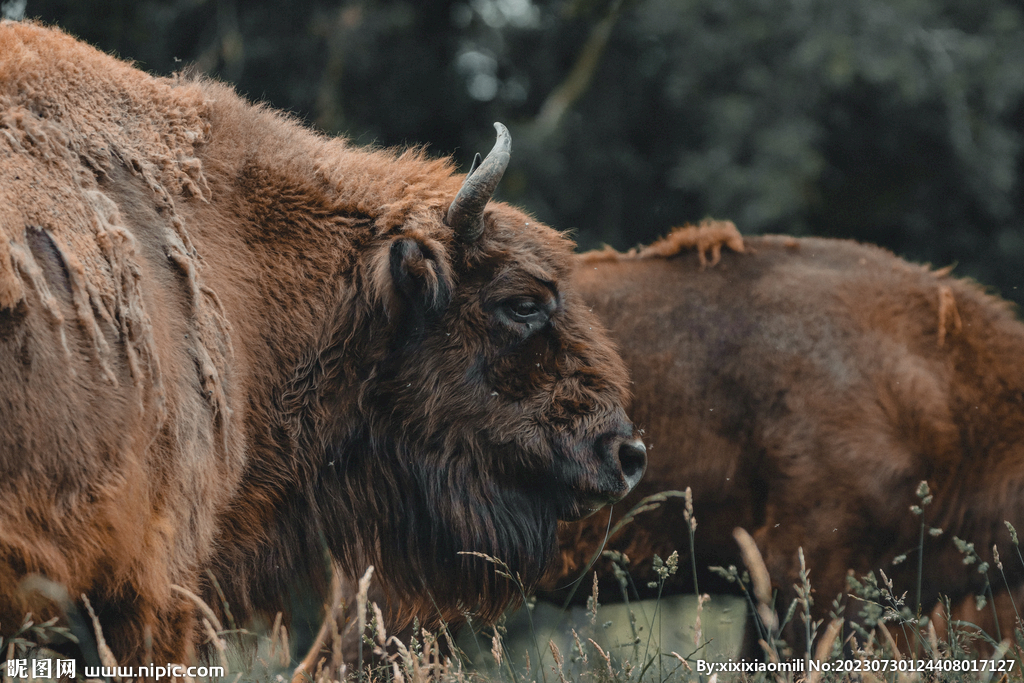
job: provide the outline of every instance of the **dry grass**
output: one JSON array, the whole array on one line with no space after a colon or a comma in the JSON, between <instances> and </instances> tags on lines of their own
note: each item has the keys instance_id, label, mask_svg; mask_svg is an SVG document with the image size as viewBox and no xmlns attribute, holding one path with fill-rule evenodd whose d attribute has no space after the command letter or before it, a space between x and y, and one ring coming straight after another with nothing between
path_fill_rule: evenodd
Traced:
<instances>
[{"instance_id":1,"label":"dry grass","mask_svg":"<svg viewBox=\"0 0 1024 683\"><path fill-rule=\"evenodd\" d=\"M380 608L366 599L370 573L364 576L355 602L367 608L356 612L352 629L334 629L331 649L338 664L344 638L359 638L364 655L358 667L319 665L314 673L293 674L304 653L294 651L280 615L267 630L237 629L227 607L228 629L198 596L188 594L201 612L208 643L207 664L221 664L230 673L216 681L283 683L423 683L429 680L444 683L718 683L732 680L779 683L825 683L843 681L910 683L929 681L1023 681L1024 631L1019 617L1011 634L987 634L968 623L947 619L940 630L928 616L918 616L904 603L916 587L895 587L884 573L851 579L849 596L836 596L828 624L810 617L813 602L810 569L802 566L795 602L781 615L776 608L760 553L750 535L738 529L736 535L747 569L716 568L737 585L746 605L740 610L734 597L700 595L660 597L660 588L678 569L677 555L653 560L660 584L658 600L630 602L627 590L620 604L601 605L595 577L586 608L559 609L529 600L523 611L479 632L467 627L457 641L446 628L434 633L422 630L407 643L387 633ZM75 634L51 621L38 624L28 615L15 636L0 641L0 651L7 659L61 657L48 648L54 643L77 640ZM735 662L739 646L737 635L744 619L754 619L765 656L755 664L763 670L709 672L707 662ZM779 635L792 619L814 647L801 657ZM86 656L107 666L117 666L105 645L101 625L92 617L95 642ZM858 600L862 606L860 623L851 626L838 617L843 599ZM668 492L641 502L623 524L671 497L687 497L685 493ZM965 569L988 573L969 542L957 541L965 557ZM625 557L608 552L624 589L629 583ZM932 502L926 484L917 489L922 506ZM1024 564L1014 529L1009 524L1018 561ZM1005 582L1003 562L996 553L996 570ZM768 671L782 663L801 671ZM692 531L697 526L688 507L686 520ZM991 584L978 602L994 597ZM977 651L993 653L979 659ZM4 682L21 679L4 676Z\"/></svg>"}]
</instances>

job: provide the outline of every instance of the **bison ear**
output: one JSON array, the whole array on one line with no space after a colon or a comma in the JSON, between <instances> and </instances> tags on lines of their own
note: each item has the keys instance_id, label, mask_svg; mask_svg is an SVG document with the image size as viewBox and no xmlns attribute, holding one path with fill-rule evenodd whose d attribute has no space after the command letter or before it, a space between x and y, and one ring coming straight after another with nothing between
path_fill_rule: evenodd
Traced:
<instances>
[{"instance_id":1,"label":"bison ear","mask_svg":"<svg viewBox=\"0 0 1024 683\"><path fill-rule=\"evenodd\" d=\"M451 277L443 246L433 240L425 239L418 236L402 236L394 239L390 245L389 270L394 289L404 307L411 307L420 312L436 312L446 309L449 302L451 289Z\"/></svg>"}]
</instances>

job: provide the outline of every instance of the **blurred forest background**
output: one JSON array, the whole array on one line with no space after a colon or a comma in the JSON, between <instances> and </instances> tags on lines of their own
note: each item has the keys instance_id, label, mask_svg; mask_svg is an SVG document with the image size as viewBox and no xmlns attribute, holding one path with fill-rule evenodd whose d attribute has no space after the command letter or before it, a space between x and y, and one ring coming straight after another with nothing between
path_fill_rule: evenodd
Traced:
<instances>
[{"instance_id":1,"label":"blurred forest background","mask_svg":"<svg viewBox=\"0 0 1024 683\"><path fill-rule=\"evenodd\" d=\"M607 243L621 249L652 240L670 227L709 216L732 219L745 234L769 232L853 238L881 244L910 259L955 269L1024 304L1024 1L1012 0L4 0L4 14L40 18L154 73L166 74L190 65L235 85L246 96L292 112L313 126L369 145L428 144L432 154L453 154L463 167L493 144L492 121L506 122L513 136L512 164L497 194L560 229L572 228L583 249Z\"/></svg>"}]
</instances>

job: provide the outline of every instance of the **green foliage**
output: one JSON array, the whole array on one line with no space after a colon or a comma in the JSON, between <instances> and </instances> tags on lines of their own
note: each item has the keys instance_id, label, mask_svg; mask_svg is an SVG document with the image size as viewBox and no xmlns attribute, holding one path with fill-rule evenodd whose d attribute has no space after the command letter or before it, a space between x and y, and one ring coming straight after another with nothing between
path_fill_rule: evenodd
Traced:
<instances>
[{"instance_id":1,"label":"green foliage","mask_svg":"<svg viewBox=\"0 0 1024 683\"><path fill-rule=\"evenodd\" d=\"M957 270L1024 302L1019 264L1024 258L1024 153L1024 10L1014 0L793 0L785 3L762 0L452 0L424 3L405 0L190 1L28 0L26 14L61 24L78 35L160 74L191 64L326 130L385 145L427 143L439 154L455 153L464 164L490 144L490 121L501 120L511 125L516 151L501 193L559 228L574 228L583 247L607 242L622 249L708 215L734 220L744 233L774 232L850 237L882 244L911 259L960 264Z\"/></svg>"}]
</instances>

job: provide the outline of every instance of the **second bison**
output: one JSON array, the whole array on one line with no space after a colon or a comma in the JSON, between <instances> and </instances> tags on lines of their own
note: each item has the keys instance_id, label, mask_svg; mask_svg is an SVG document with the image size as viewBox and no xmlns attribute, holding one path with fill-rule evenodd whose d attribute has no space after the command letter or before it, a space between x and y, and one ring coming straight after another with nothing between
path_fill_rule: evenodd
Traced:
<instances>
[{"instance_id":1,"label":"second bison","mask_svg":"<svg viewBox=\"0 0 1024 683\"><path fill-rule=\"evenodd\" d=\"M704 268L688 247L717 244L728 235L708 235L728 223L682 230L638 253L594 252L580 257L577 286L616 339L634 380L631 417L645 430L650 459L648 474L630 500L666 489L692 488L697 528L694 542L701 592L729 589L707 566L743 564L731 531L738 526L750 530L764 558L781 612L789 606L799 579L798 549L802 547L815 593L814 618L826 618L833 598L846 591L848 569L860 576L883 569L914 610L919 562L923 565L920 599L926 613L942 594L957 602L985 590L985 575L967 565L954 537L973 543L982 559L992 563L993 544L1000 546L1009 587L1019 589L1024 579L1005 521L1024 526L1024 327L1008 304L971 282L904 261L879 248L842 240L778 237L748 238L746 253L725 253L716 267ZM626 553L641 575L653 555L689 554L690 542L681 501L671 501L640 518L608 546ZM606 517L599 515L562 532L563 566L549 577L547 588L562 586L581 569L605 537ZM667 590L693 591L691 572L680 570ZM1007 589L993 564L989 567L998 603ZM943 533L923 536L924 558L917 557L922 523ZM917 492L920 481L927 481L933 498L923 501ZM607 572L604 596L618 594L614 579ZM846 617L856 620L863 605L851 600ZM1012 609L1001 625L1004 635L1012 624ZM618 516L630 507L629 499L614 512ZM656 577L639 575L638 587ZM787 633L788 640L799 646L798 634Z\"/></svg>"}]
</instances>

